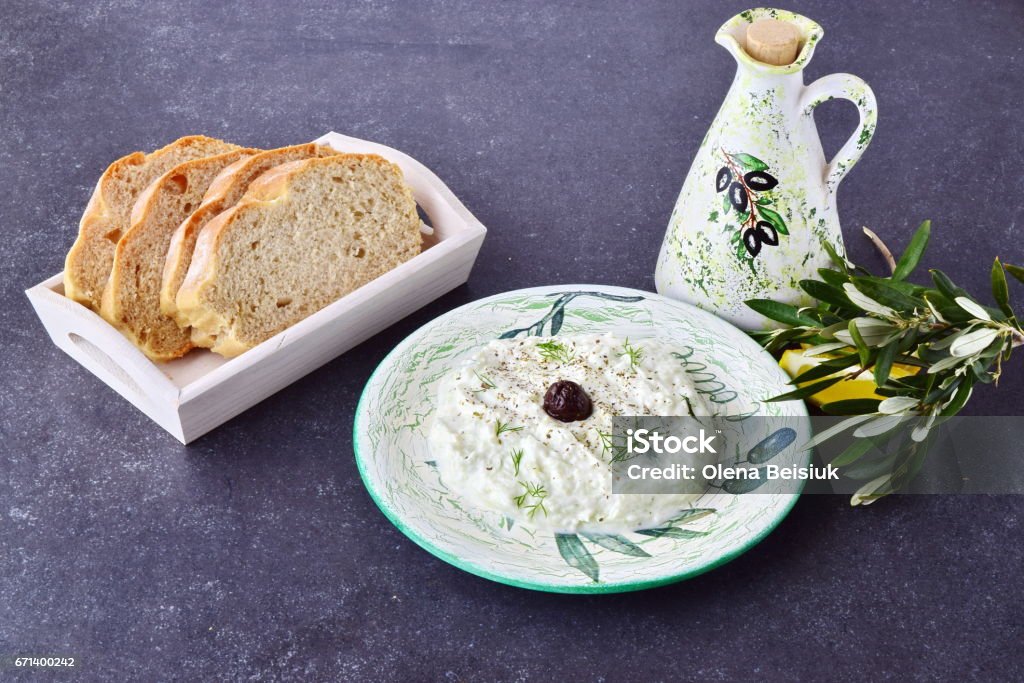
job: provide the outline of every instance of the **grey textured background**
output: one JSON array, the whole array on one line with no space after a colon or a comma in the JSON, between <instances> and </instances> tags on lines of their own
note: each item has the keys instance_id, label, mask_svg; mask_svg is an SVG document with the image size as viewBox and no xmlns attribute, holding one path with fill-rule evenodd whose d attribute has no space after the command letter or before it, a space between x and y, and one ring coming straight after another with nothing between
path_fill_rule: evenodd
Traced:
<instances>
[{"instance_id":1,"label":"grey textured background","mask_svg":"<svg viewBox=\"0 0 1024 683\"><path fill-rule=\"evenodd\" d=\"M711 38L745 2L464 3L460 2L176 3L40 3L6 0L0 7L0 158L5 192L0 200L0 339L0 653L77 653L85 680L696 680L741 678L918 679L1022 679L1020 574L1024 561L1021 499L912 497L853 511L838 497L805 497L776 532L745 556L699 579L646 593L590 598L535 594L465 575L416 548L380 515L359 482L350 447L351 414L363 384L389 348L418 326L457 304L512 288L583 280L652 289L656 253L682 177L733 76L732 60ZM182 134L201 132L264 148L307 140L331 129L395 146L432 167L491 230L471 282L185 449L50 345L21 291L59 270L94 180L111 160L133 149L153 149ZM899 248L923 217L935 220L935 243L927 259L975 290L985 286L992 256L1019 263L1023 152L1020 114L1024 90L1024 6L1017 0L979 2L798 2L787 5L818 20L827 29L807 80L842 69L865 77L879 97L880 123L872 146L840 190L840 211L853 257L880 265L855 229L866 223ZM1020 414L1024 389L1020 360L1013 360L999 388L977 391L971 413ZM827 150L837 149L854 124L853 108L836 102L817 114Z\"/></svg>"}]
</instances>

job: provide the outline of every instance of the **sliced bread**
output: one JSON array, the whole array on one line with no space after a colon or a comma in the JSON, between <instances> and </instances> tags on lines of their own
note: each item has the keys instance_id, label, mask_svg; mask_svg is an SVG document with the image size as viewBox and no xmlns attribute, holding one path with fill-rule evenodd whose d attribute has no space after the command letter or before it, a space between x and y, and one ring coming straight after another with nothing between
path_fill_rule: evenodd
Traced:
<instances>
[{"instance_id":1,"label":"sliced bread","mask_svg":"<svg viewBox=\"0 0 1024 683\"><path fill-rule=\"evenodd\" d=\"M266 171L280 164L303 159L333 155L339 153L330 147L310 143L265 151L237 161L227 167L214 179L200 205L175 231L170 243L164 268L160 296L161 311L174 318L181 326L187 326L187 320L178 311L175 301L177 293L190 265L197 236L204 226L219 213L235 205L241 198L250 183Z\"/></svg>"},{"instance_id":2,"label":"sliced bread","mask_svg":"<svg viewBox=\"0 0 1024 683\"><path fill-rule=\"evenodd\" d=\"M173 167L161 176L142 192L132 209L129 227L116 246L110 275L103 292L100 310L101 316L125 333L146 355L155 360L166 360L179 357L192 348L189 332L180 328L175 321L160 311L160 290L163 269L170 240L174 231L200 204L213 179L227 166L260 150L236 149L226 153L191 160Z\"/></svg>"},{"instance_id":3,"label":"sliced bread","mask_svg":"<svg viewBox=\"0 0 1024 683\"><path fill-rule=\"evenodd\" d=\"M275 167L252 183L240 203L211 220L199 235L188 272L177 296L177 309L215 352L232 357L258 344L420 253L420 224L413 195L397 166L376 155L341 154L333 156L292 162Z\"/></svg>"},{"instance_id":4,"label":"sliced bread","mask_svg":"<svg viewBox=\"0 0 1024 683\"><path fill-rule=\"evenodd\" d=\"M152 153L135 152L119 159L109 166L100 178L82 217L77 238L66 257L64 276L65 296L95 309L99 308L104 287L110 274L116 244L128 229L131 210L140 193L153 181L172 167L189 160L222 153L237 149L237 145L203 136L183 137Z\"/></svg>"}]
</instances>

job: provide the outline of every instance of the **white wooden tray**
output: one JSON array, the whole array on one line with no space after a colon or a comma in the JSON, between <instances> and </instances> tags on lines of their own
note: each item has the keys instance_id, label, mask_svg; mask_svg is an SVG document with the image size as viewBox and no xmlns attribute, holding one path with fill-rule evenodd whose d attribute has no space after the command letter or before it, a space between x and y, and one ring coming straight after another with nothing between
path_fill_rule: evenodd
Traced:
<instances>
[{"instance_id":1,"label":"white wooden tray","mask_svg":"<svg viewBox=\"0 0 1024 683\"><path fill-rule=\"evenodd\" d=\"M109 323L87 308L63 296L62 272L29 289L25 292L54 343L183 443L188 443L466 281L487 232L435 174L411 157L385 146L331 132L316 141L344 152L377 153L400 166L417 202L434 229L434 235L425 238L425 250L421 254L238 357L229 360L205 350L195 350L180 359L164 363L153 363Z\"/></svg>"}]
</instances>

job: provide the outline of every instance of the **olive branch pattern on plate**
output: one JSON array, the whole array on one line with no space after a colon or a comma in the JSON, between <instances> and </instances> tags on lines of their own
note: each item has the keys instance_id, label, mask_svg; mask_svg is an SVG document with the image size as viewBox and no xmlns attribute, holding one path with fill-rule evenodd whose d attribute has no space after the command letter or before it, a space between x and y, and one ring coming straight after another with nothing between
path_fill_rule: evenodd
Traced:
<instances>
[{"instance_id":1,"label":"olive branch pattern on plate","mask_svg":"<svg viewBox=\"0 0 1024 683\"><path fill-rule=\"evenodd\" d=\"M596 533L581 531L575 534L556 533L555 538L559 553L568 565L577 569L595 582L600 581L600 564L583 542L585 540L610 551L638 557L651 557L648 552L622 534ZM657 528L634 530L632 534L643 537L664 538L686 541L707 535L710 531L696 530L684 526L716 513L716 509L708 507L686 508ZM795 442L797 432L787 426L777 430L750 449L744 458L735 460L734 465L748 463L763 471L764 465L782 453ZM734 478L711 482L710 488L719 489L733 495L750 493L766 483L766 477L754 478Z\"/></svg>"},{"instance_id":2,"label":"olive branch pattern on plate","mask_svg":"<svg viewBox=\"0 0 1024 683\"><path fill-rule=\"evenodd\" d=\"M770 207L775 201L772 191L778 186L778 180L770 174L768 165L758 158L746 153L730 153L722 149L724 164L715 177L716 192L723 193L723 215L728 219L731 211L739 224L738 228L727 223L731 241L735 244L737 259L751 261L758 256L764 246L777 246L781 235L789 235L785 221L779 213Z\"/></svg>"},{"instance_id":3,"label":"olive branch pattern on plate","mask_svg":"<svg viewBox=\"0 0 1024 683\"><path fill-rule=\"evenodd\" d=\"M380 365L368 383L357 410L354 437L357 463L367 489L384 514L406 535L434 555L469 572L505 583L540 590L575 593L596 593L635 590L680 580L707 570L746 550L776 526L795 501L796 495L771 481L764 483L761 496L737 496L719 486L658 529L622 534L542 534L525 522L516 523L497 512L472 508L441 480L426 442L438 381L482 345L498 337L609 332L633 339L657 337L677 345L680 358L701 390L741 427L749 414L807 416L802 403L763 403L759 400L784 391L788 380L771 358L744 334L717 318L685 304L637 290L591 285L536 288L505 293L468 304L437 318L405 339ZM806 465L810 456L790 446L771 456L788 465Z\"/></svg>"}]
</instances>

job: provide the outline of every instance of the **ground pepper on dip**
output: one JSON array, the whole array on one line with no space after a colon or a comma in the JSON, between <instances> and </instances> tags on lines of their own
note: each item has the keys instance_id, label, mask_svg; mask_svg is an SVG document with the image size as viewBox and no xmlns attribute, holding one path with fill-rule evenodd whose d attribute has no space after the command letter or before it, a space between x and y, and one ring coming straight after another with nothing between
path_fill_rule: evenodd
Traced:
<instances>
[{"instance_id":1,"label":"ground pepper on dip","mask_svg":"<svg viewBox=\"0 0 1024 683\"><path fill-rule=\"evenodd\" d=\"M700 494L612 494L612 417L619 415L683 416L713 414L669 344L653 338L631 340L614 336L592 334L504 339L491 342L439 382L438 407L433 417L428 441L443 482L474 507L500 512L519 522L540 529L571 532L584 528L618 531L655 526L689 506ZM544 409L544 395L554 383L562 381L577 383L593 403L589 418L564 422L551 417Z\"/></svg>"}]
</instances>

